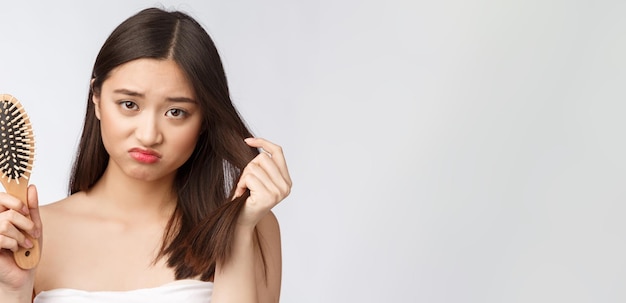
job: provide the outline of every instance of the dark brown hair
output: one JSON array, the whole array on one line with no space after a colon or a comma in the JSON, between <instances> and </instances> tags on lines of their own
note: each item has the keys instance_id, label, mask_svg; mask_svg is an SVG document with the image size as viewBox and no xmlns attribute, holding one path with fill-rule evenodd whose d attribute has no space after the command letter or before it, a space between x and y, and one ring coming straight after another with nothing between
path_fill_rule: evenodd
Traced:
<instances>
[{"instance_id":1,"label":"dark brown hair","mask_svg":"<svg viewBox=\"0 0 626 303\"><path fill-rule=\"evenodd\" d=\"M92 76L93 83L89 92L84 126L69 183L70 194L90 189L104 173L109 157L102 142L99 121L96 117L92 97L99 94L103 83L115 67L138 58L173 59L184 72L193 88L203 114L202 129L192 155L178 170L173 186L178 198L175 210L166 228L159 257L167 257L168 265L173 268L177 279L199 276L204 280L209 280L214 276L216 262L227 262L238 215L250 193L231 201L235 185L244 167L258 154L258 150L245 144L244 139L252 136L230 99L226 76L216 47L206 31L193 18L182 12L168 12L154 7L140 12L121 23L106 40L95 61Z\"/></svg>"}]
</instances>

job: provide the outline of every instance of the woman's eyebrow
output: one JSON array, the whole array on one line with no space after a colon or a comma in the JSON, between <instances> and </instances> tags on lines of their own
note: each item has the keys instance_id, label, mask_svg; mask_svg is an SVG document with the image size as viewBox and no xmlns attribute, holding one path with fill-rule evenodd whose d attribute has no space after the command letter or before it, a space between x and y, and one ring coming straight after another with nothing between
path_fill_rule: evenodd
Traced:
<instances>
[{"instance_id":1,"label":"woman's eyebrow","mask_svg":"<svg viewBox=\"0 0 626 303\"><path fill-rule=\"evenodd\" d=\"M179 102L194 103L198 103L194 99L186 97L169 97L165 100L172 102Z\"/></svg>"},{"instance_id":2,"label":"woman's eyebrow","mask_svg":"<svg viewBox=\"0 0 626 303\"><path fill-rule=\"evenodd\" d=\"M114 94L115 93L123 94L136 97L144 97L144 94L134 91L128 89L120 88L122 89L118 89L114 90Z\"/></svg>"},{"instance_id":3,"label":"woman's eyebrow","mask_svg":"<svg viewBox=\"0 0 626 303\"><path fill-rule=\"evenodd\" d=\"M135 97L143 98L146 96L142 93L141 93L131 90L122 88L120 89L116 89L112 92L122 94ZM166 100L172 102L180 102L193 103L197 103L197 101L191 98L187 97L167 97Z\"/></svg>"}]
</instances>

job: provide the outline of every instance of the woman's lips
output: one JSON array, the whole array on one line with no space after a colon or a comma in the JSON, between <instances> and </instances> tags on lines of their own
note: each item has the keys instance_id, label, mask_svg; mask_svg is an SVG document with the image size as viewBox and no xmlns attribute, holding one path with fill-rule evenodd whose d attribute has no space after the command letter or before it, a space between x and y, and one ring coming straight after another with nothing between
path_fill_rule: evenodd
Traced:
<instances>
[{"instance_id":1,"label":"woman's lips","mask_svg":"<svg viewBox=\"0 0 626 303\"><path fill-rule=\"evenodd\" d=\"M142 163L151 164L156 162L160 160L161 157L159 153L153 150L138 148L134 148L129 151L130 156L135 160Z\"/></svg>"}]
</instances>

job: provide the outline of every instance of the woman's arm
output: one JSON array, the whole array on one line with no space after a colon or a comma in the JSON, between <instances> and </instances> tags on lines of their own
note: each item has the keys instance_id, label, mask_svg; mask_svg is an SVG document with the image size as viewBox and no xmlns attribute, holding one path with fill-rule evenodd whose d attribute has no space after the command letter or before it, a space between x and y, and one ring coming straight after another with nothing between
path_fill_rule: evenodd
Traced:
<instances>
[{"instance_id":1,"label":"woman's arm","mask_svg":"<svg viewBox=\"0 0 626 303\"><path fill-rule=\"evenodd\" d=\"M286 197L290 192L292 184L281 147L263 139L251 138L245 140L249 146L260 148L264 151L254 158L244 169L235 190L234 197L240 196L248 189L250 194L239 216L232 251L227 261L223 264L217 264L214 280L214 290L212 302L217 303L243 302L248 303L274 303L279 301L281 278L281 249L279 225L271 209ZM255 240L255 226L258 231L258 246Z\"/></svg>"},{"instance_id":2,"label":"woman's arm","mask_svg":"<svg viewBox=\"0 0 626 303\"><path fill-rule=\"evenodd\" d=\"M240 302L274 303L279 302L282 268L279 225L273 213L268 213L257 225L259 233L259 244L263 250L263 256L255 242L254 230L242 226L238 226L230 259L224 264L217 264L214 282L214 290L212 302L217 303ZM263 258L265 258L265 268L263 264Z\"/></svg>"},{"instance_id":3,"label":"woman's arm","mask_svg":"<svg viewBox=\"0 0 626 303\"><path fill-rule=\"evenodd\" d=\"M265 272L263 266L263 261L262 256L258 252L256 263L257 267L256 271L257 277L257 292L260 303L274 303L279 302L281 286L282 270L281 236L280 235L279 224L274 214L270 212L257 226L259 233L259 243L263 250L263 256L265 259Z\"/></svg>"}]
</instances>

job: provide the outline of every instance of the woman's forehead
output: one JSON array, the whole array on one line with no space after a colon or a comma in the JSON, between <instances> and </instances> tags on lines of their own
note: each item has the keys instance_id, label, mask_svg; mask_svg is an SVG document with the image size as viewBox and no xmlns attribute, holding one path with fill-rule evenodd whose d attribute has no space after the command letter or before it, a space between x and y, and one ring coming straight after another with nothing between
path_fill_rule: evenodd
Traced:
<instances>
[{"instance_id":1,"label":"woman's forehead","mask_svg":"<svg viewBox=\"0 0 626 303\"><path fill-rule=\"evenodd\" d=\"M166 96L170 98L186 99L195 100L195 95L193 87L183 71L175 61L167 59L163 60L147 58L143 58L127 62L113 69L109 74L103 85L103 90L109 90L113 92L144 97L152 95L157 95Z\"/></svg>"}]
</instances>

